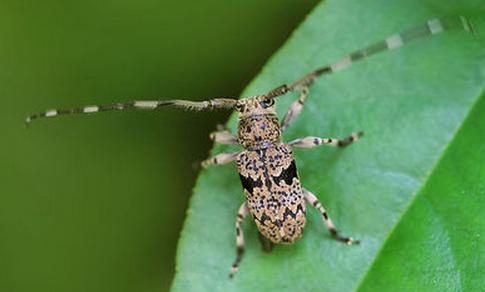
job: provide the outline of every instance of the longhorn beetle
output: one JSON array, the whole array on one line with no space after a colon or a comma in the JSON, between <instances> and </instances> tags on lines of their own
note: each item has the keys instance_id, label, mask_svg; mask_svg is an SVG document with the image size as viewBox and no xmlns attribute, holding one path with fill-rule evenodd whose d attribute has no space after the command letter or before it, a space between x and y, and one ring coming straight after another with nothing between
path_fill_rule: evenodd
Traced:
<instances>
[{"instance_id":1,"label":"longhorn beetle","mask_svg":"<svg viewBox=\"0 0 485 292\"><path fill-rule=\"evenodd\" d=\"M292 148L311 148L323 145L338 147L344 147L356 141L362 136L363 132L354 133L344 139L328 138L309 136L286 143L281 141L281 134L301 112L310 86L317 77L335 72L347 67L352 63L366 58L377 53L398 48L409 42L449 30L460 30L472 32L471 22L463 16L453 16L444 18L430 20L423 24L397 34L392 35L384 40L352 53L329 65L317 69L295 82L279 86L265 94L238 99L226 98L217 98L199 102L186 100L141 100L60 110L55 109L28 116L25 123L29 124L34 119L68 114L87 113L133 108L144 109L154 109L165 106L172 106L193 110L222 109L235 110L239 117L236 137L228 129L220 129L210 134L210 139L218 143L227 144L239 144L245 149L240 152L222 153L200 163L204 168L214 165L220 165L236 161L246 200L240 207L236 219L236 237L237 255L230 272L230 278L236 273L244 251L244 242L241 223L250 212L260 233L273 244L292 244L302 236L306 219L306 201L320 211L327 228L334 239L350 245L359 242L351 237L344 237L339 234L324 208L315 195L301 185L292 152ZM274 108L275 98L297 90L300 96L292 104L280 123Z\"/></svg>"}]
</instances>

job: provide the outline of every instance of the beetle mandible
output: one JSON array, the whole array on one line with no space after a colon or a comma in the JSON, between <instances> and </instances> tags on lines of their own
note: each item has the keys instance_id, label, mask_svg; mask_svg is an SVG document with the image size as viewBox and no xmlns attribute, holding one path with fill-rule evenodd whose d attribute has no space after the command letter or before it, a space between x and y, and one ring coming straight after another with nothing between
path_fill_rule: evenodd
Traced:
<instances>
[{"instance_id":1,"label":"beetle mandible","mask_svg":"<svg viewBox=\"0 0 485 292\"><path fill-rule=\"evenodd\" d=\"M224 144L239 144L245 149L240 152L222 153L201 163L204 168L214 165L220 165L236 161L246 200L240 207L236 219L236 237L237 255L230 272L230 278L236 273L244 251L244 242L241 224L246 215L251 214L261 235L272 243L279 244L292 244L301 237L305 226L306 201L320 211L327 228L334 239L350 245L359 242L351 237L344 237L339 234L324 208L315 195L301 186L292 152L292 148L311 148L323 145L338 147L344 147L356 141L362 136L363 132L354 133L343 139L309 136L286 143L282 141L281 134L301 112L310 86L317 77L341 70L355 62L384 51L398 48L414 40L452 30L473 31L470 21L461 15L429 20L421 25L390 36L381 41L347 55L330 65L319 68L311 72L296 82L282 85L262 95L252 96L240 99L218 98L205 101L173 100L142 100L59 110L55 109L28 116L25 123L29 124L33 119L69 114L86 113L133 108L146 109L154 109L165 106L173 106L192 110L221 109L235 110L239 115L237 137L226 129L220 129L209 136L213 141ZM274 108L275 98L293 91L301 92L298 97L292 104L280 123Z\"/></svg>"}]
</instances>

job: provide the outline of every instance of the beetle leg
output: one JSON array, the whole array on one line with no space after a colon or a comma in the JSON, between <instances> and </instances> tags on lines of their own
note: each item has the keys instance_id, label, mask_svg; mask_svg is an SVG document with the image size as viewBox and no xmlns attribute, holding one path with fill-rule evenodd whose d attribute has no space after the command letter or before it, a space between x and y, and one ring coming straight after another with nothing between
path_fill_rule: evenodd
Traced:
<instances>
[{"instance_id":1,"label":"beetle leg","mask_svg":"<svg viewBox=\"0 0 485 292\"><path fill-rule=\"evenodd\" d=\"M263 251L268 252L268 253L271 252L274 246L274 243L269 240L269 239L264 236L258 231L258 237L260 241Z\"/></svg>"},{"instance_id":2,"label":"beetle leg","mask_svg":"<svg viewBox=\"0 0 485 292\"><path fill-rule=\"evenodd\" d=\"M236 247L237 245L236 254L237 252L236 258L233 264L232 265L229 276L231 279L237 271L244 252L244 240L243 231L241 227L241 223L247 215L248 211L246 203L245 201L240 207L236 218Z\"/></svg>"},{"instance_id":3,"label":"beetle leg","mask_svg":"<svg viewBox=\"0 0 485 292\"><path fill-rule=\"evenodd\" d=\"M221 165L226 164L235 160L236 159L239 152L225 152L217 155L201 162L201 167L203 168L207 168L213 165Z\"/></svg>"},{"instance_id":4,"label":"beetle leg","mask_svg":"<svg viewBox=\"0 0 485 292\"><path fill-rule=\"evenodd\" d=\"M303 107L305 99L308 94L308 87L304 86L301 90L300 94L297 100L293 102L285 115L281 124L281 130L284 131L290 124L300 113Z\"/></svg>"},{"instance_id":5,"label":"beetle leg","mask_svg":"<svg viewBox=\"0 0 485 292\"><path fill-rule=\"evenodd\" d=\"M349 136L343 139L329 138L323 138L311 136L306 137L294 140L288 143L290 146L300 148L313 148L325 144L335 147L344 147L356 141L363 136L364 132L360 131L362 132L353 133Z\"/></svg>"},{"instance_id":6,"label":"beetle leg","mask_svg":"<svg viewBox=\"0 0 485 292\"><path fill-rule=\"evenodd\" d=\"M209 136L210 139L217 143L230 145L234 144L238 144L236 137L232 134L230 130L219 124L216 130L217 131L212 132Z\"/></svg>"},{"instance_id":7,"label":"beetle leg","mask_svg":"<svg viewBox=\"0 0 485 292\"><path fill-rule=\"evenodd\" d=\"M303 189L303 193L307 201L313 205L313 206L319 210L328 229L333 238L337 240L345 243L349 245L353 244L357 244L360 242L356 240L355 240L351 237L344 237L338 234L338 232L335 227L332 221L328 215L326 211L315 195L309 191L304 188Z\"/></svg>"}]
</instances>

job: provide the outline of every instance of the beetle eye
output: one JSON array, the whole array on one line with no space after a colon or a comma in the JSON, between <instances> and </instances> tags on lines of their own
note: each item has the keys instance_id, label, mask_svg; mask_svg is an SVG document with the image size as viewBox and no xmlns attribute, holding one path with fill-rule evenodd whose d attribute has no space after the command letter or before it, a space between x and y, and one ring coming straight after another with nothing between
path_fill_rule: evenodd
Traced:
<instances>
[{"instance_id":1,"label":"beetle eye","mask_svg":"<svg viewBox=\"0 0 485 292\"><path fill-rule=\"evenodd\" d=\"M261 100L260 104L263 108L267 108L273 106L274 104L274 99L266 99L262 101Z\"/></svg>"}]
</instances>

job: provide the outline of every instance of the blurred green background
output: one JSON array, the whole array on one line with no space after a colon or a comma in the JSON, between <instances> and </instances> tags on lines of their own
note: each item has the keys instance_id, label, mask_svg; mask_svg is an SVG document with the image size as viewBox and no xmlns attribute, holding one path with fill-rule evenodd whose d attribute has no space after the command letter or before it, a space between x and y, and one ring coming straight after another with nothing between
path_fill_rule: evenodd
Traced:
<instances>
[{"instance_id":1,"label":"blurred green background","mask_svg":"<svg viewBox=\"0 0 485 292\"><path fill-rule=\"evenodd\" d=\"M0 194L0 291L163 291L168 289L173 275L176 244L197 170L192 165L207 157L211 144L207 137L217 124L225 122L228 113L188 113L176 110L112 112L88 116L75 116L36 121L27 131L22 124L26 114L51 108L116 102L137 98L177 98L200 99L217 96L237 96L270 56L283 42L315 4L317 0L225 1L206 0L200 1L34 1L0 0L0 82L1 105Z\"/></svg>"}]
</instances>

